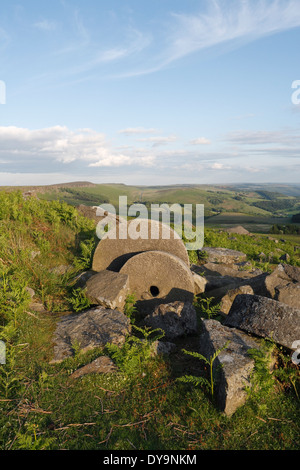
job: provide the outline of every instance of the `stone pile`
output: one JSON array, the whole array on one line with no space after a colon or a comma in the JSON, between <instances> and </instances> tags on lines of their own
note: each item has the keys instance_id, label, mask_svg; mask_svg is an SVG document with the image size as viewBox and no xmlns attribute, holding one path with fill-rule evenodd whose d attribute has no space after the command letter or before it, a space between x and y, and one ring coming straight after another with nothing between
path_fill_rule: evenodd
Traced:
<instances>
[{"instance_id":1,"label":"stone pile","mask_svg":"<svg viewBox=\"0 0 300 470\"><path fill-rule=\"evenodd\" d=\"M55 344L53 362L58 362L72 355L76 342L83 350L105 346L109 341L121 345L130 331L130 322L123 312L127 296L134 293L139 315L140 325L164 330L164 338L153 345L153 354L166 354L176 350L176 340L190 335L198 342L198 351L208 358L221 349L213 368L218 372L216 396L220 409L229 416L246 401L245 387L249 386L254 363L248 353L249 349L259 348L259 338L269 338L292 351L294 342L300 339L300 268L281 263L271 274L252 268L244 253L222 248L203 248L206 260L203 264L190 266L188 254L182 241L173 230L157 222L147 221L139 227L140 238L133 239L132 234L137 232L136 219L126 224L126 231L131 237L124 237L124 222L117 223L116 238L110 238L109 231L99 243L94 254L92 270L78 275L75 286L83 289L93 307L81 313L66 316L58 323L54 340ZM201 320L199 325L193 302L194 296L200 294L213 298L220 303L220 311L223 321ZM86 373L114 371L114 367L108 359L102 359L75 374L74 379Z\"/></svg>"}]
</instances>

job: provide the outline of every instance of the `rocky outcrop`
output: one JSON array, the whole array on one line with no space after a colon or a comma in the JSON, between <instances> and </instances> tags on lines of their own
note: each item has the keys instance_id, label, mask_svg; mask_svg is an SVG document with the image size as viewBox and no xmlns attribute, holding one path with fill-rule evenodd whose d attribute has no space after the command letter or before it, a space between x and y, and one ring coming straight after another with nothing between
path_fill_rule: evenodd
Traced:
<instances>
[{"instance_id":1,"label":"rocky outcrop","mask_svg":"<svg viewBox=\"0 0 300 470\"><path fill-rule=\"evenodd\" d=\"M224 324L227 326L238 328L251 334L265 338L270 338L279 344L289 349L293 349L293 343L300 339L300 310L289 306L286 304L265 297L254 295L243 294L236 297L226 318Z\"/></svg>"}]
</instances>

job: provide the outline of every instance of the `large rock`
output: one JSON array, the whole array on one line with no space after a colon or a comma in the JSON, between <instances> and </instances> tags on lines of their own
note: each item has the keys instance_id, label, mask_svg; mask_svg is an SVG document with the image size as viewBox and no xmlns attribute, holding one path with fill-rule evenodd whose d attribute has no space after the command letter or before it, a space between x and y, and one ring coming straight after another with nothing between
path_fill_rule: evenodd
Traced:
<instances>
[{"instance_id":1,"label":"large rock","mask_svg":"<svg viewBox=\"0 0 300 470\"><path fill-rule=\"evenodd\" d=\"M239 251L234 250L220 247L215 248L213 247L205 247L200 251L204 252L207 256L207 261L210 262L215 262L228 264L232 264L246 260L247 256L246 254Z\"/></svg>"},{"instance_id":2,"label":"large rock","mask_svg":"<svg viewBox=\"0 0 300 470\"><path fill-rule=\"evenodd\" d=\"M128 274L129 278L130 292L134 294L137 301L136 305L141 314L146 314L152 312L156 306L162 303L169 303L175 301L193 301L194 293L194 280L191 272L188 266L179 258L169 253L157 251L147 251L138 254L130 258L121 269L119 273Z\"/></svg>"},{"instance_id":3,"label":"large rock","mask_svg":"<svg viewBox=\"0 0 300 470\"><path fill-rule=\"evenodd\" d=\"M275 294L275 299L288 305L295 308L300 308L300 282L296 283L290 283L283 287L277 287L275 288L276 296Z\"/></svg>"},{"instance_id":4,"label":"large rock","mask_svg":"<svg viewBox=\"0 0 300 470\"><path fill-rule=\"evenodd\" d=\"M285 264L279 264L275 269L270 275L266 277L265 282L265 286L267 294L270 297L281 302L285 303L291 307L300 308L300 268L292 266Z\"/></svg>"},{"instance_id":5,"label":"large rock","mask_svg":"<svg viewBox=\"0 0 300 470\"><path fill-rule=\"evenodd\" d=\"M249 294L253 295L255 293L250 285L243 285L234 289L228 290L228 291L222 298L220 304L220 312L227 315L229 312L233 302L236 296L240 294Z\"/></svg>"},{"instance_id":6,"label":"large rock","mask_svg":"<svg viewBox=\"0 0 300 470\"><path fill-rule=\"evenodd\" d=\"M275 342L280 344L287 348L292 349L293 342L300 339L300 310L289 306L285 304L266 297L255 295L242 294L237 295L227 316L224 323L225 325L238 328L252 334L266 338L272 338Z\"/></svg>"},{"instance_id":7,"label":"large rock","mask_svg":"<svg viewBox=\"0 0 300 470\"><path fill-rule=\"evenodd\" d=\"M126 298L129 292L129 279L127 274L116 273L108 270L103 270L89 278L86 283L85 294L92 304L98 304L113 309L123 309L124 307Z\"/></svg>"},{"instance_id":8,"label":"large rock","mask_svg":"<svg viewBox=\"0 0 300 470\"><path fill-rule=\"evenodd\" d=\"M208 295L215 298L217 300L221 300L230 290L234 290L243 286L250 286L255 294L260 295L265 295L264 281L268 273L264 273L257 276L250 278L231 278L231 282L222 284L218 287L214 289L211 289L208 291Z\"/></svg>"},{"instance_id":9,"label":"large rock","mask_svg":"<svg viewBox=\"0 0 300 470\"><path fill-rule=\"evenodd\" d=\"M216 263L209 262L200 266L192 264L191 269L194 273L201 274L206 280L205 291L211 291L215 289L222 288L226 285L237 286L243 283L243 280L248 279L254 278L264 273L258 269L254 269L246 262L232 264Z\"/></svg>"},{"instance_id":10,"label":"large rock","mask_svg":"<svg viewBox=\"0 0 300 470\"><path fill-rule=\"evenodd\" d=\"M60 362L68 357L73 356L74 350L74 345L77 344L83 352L98 347L103 347L108 343L123 344L127 335L130 331L130 321L125 315L117 310L112 310L101 307L96 307L77 314L66 315L57 325L54 335L54 357L51 363Z\"/></svg>"},{"instance_id":11,"label":"large rock","mask_svg":"<svg viewBox=\"0 0 300 470\"><path fill-rule=\"evenodd\" d=\"M230 416L235 412L237 408L244 404L247 398L245 387L250 385L250 377L254 367L254 362L247 353L249 349L258 348L257 342L244 333L233 328L229 328L214 320L202 320L202 325L200 339L200 353L209 359L218 351L222 349L228 343L225 349L219 353L213 364L213 377L215 389L215 393L218 405L225 414Z\"/></svg>"},{"instance_id":12,"label":"large rock","mask_svg":"<svg viewBox=\"0 0 300 470\"><path fill-rule=\"evenodd\" d=\"M121 231L124 224L117 225L116 234L115 238L113 230L107 232L98 244L94 254L92 269L96 271L107 269L114 271L119 271L122 267L130 258L138 253L149 251L161 251L172 254L178 257L189 267L189 257L183 241L175 231L166 225L154 220L139 219L135 219L127 223L124 235ZM138 235L139 238L132 238Z\"/></svg>"},{"instance_id":13,"label":"large rock","mask_svg":"<svg viewBox=\"0 0 300 470\"><path fill-rule=\"evenodd\" d=\"M145 325L154 329L159 328L165 332L165 339L172 340L185 335L194 334L197 332L197 317L196 312L192 304L188 302L181 302L177 301L169 304L160 304L152 313L145 317L144 322Z\"/></svg>"},{"instance_id":14,"label":"large rock","mask_svg":"<svg viewBox=\"0 0 300 470\"><path fill-rule=\"evenodd\" d=\"M250 267L252 266L246 262L242 262L233 264L215 263L209 262L200 266L204 275L211 275L227 277L250 278L262 273L262 271L258 269Z\"/></svg>"}]
</instances>

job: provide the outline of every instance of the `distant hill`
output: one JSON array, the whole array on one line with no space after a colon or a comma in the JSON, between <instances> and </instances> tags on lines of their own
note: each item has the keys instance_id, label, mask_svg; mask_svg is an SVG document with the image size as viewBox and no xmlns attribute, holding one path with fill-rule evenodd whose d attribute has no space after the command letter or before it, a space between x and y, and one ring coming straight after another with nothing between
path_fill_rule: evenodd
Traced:
<instances>
[{"instance_id":1,"label":"distant hill","mask_svg":"<svg viewBox=\"0 0 300 470\"><path fill-rule=\"evenodd\" d=\"M82 181L41 186L1 187L6 190L19 189L25 192L34 192L40 199L51 200L62 200L74 206L84 205L93 206L108 202L118 208L119 196L127 196L128 205L135 203L142 203L150 210L152 203L160 204L164 203L171 204L178 203L182 205L187 204L204 204L206 225L226 228L241 225L250 232L261 231L268 231L273 224L292 224L292 217L300 212L300 184L246 184L208 185L192 184L156 186L128 186L124 184L98 184ZM294 220L293 223L300 223Z\"/></svg>"}]
</instances>

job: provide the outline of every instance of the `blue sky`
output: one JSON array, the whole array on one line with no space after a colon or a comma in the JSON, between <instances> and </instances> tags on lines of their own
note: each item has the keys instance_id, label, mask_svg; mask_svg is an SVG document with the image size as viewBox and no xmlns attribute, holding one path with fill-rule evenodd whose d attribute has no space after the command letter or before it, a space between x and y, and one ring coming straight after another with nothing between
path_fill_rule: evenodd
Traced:
<instances>
[{"instance_id":1,"label":"blue sky","mask_svg":"<svg viewBox=\"0 0 300 470\"><path fill-rule=\"evenodd\" d=\"M51 0L11 0L0 5L0 185L49 184L80 180L144 185L258 182L300 182L300 105L300 86L293 90L292 83L300 80L299 57L300 31L300 0Z\"/></svg>"}]
</instances>

